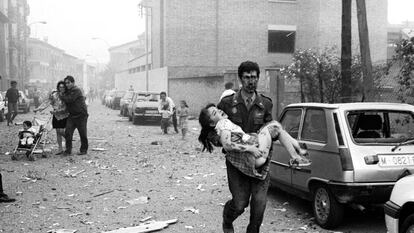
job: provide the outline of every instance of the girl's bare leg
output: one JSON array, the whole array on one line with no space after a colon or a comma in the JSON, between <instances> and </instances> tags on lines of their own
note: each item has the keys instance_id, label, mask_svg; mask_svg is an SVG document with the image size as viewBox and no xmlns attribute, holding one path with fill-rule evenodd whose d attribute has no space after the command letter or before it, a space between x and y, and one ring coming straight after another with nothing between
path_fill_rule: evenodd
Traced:
<instances>
[{"instance_id":1,"label":"girl's bare leg","mask_svg":"<svg viewBox=\"0 0 414 233\"><path fill-rule=\"evenodd\" d=\"M62 152L63 151L62 140L64 132L64 129L56 129L57 140L58 146L58 152Z\"/></svg>"}]
</instances>

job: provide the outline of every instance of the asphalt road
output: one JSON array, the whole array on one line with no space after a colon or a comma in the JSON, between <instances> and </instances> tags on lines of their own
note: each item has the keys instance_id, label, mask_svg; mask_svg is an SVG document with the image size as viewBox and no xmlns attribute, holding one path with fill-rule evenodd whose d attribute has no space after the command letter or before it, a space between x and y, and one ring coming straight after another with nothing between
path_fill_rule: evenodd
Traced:
<instances>
[{"instance_id":1,"label":"asphalt road","mask_svg":"<svg viewBox=\"0 0 414 233\"><path fill-rule=\"evenodd\" d=\"M96 101L89 106L90 115L88 123L88 133L90 141L89 155L65 157L54 155L56 149L53 130L49 136L50 143L44 146L52 151L47 159L39 157L35 162L28 161L23 154L18 161L12 161L9 156L17 142L17 132L20 126L7 127L5 122L0 123L0 170L3 175L5 192L18 200L13 204L0 203L0 232L45 232L55 229L73 229L80 233L101 232L139 225L146 219L157 221L177 219L177 223L171 225L159 232L220 232L223 203L229 199L224 157L217 151L211 154L200 152L201 147L197 141L199 127L197 121L190 121L190 133L186 140L181 140L181 135L174 134L162 135L160 127L152 125L138 126L119 116L119 111L108 109ZM365 212L348 210L342 225L334 231L323 230L314 223L310 202L302 200L276 189L270 189L268 197L268 203L261 232L346 232L377 233L386 232L382 209L376 209ZM244 232L249 216L249 209L234 222L236 232ZM32 119L33 113L18 115L16 122ZM74 152L79 148L79 139L75 131Z\"/></svg>"}]
</instances>

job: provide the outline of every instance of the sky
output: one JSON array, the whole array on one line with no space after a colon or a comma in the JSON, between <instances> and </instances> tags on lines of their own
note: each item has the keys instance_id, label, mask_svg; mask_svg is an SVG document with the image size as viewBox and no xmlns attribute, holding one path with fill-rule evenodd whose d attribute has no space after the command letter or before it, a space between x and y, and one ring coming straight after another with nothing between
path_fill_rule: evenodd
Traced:
<instances>
[{"instance_id":1,"label":"sky","mask_svg":"<svg viewBox=\"0 0 414 233\"><path fill-rule=\"evenodd\" d=\"M129 42L137 39L137 36L145 31L145 27L144 18L139 17L139 10L138 5L141 0L27 0L30 7L30 14L28 18L28 23L31 28L31 37L42 39L47 38L49 43L64 50L69 54L93 63L106 63L109 59L108 46L114 46ZM46 21L46 24L34 23L39 21ZM92 40L93 37L101 39Z\"/></svg>"},{"instance_id":2,"label":"sky","mask_svg":"<svg viewBox=\"0 0 414 233\"><path fill-rule=\"evenodd\" d=\"M138 5L141 0L28 0L30 11L28 22L31 27L31 37L43 39L47 37L49 43L64 50L69 54L93 63L106 63L109 59L108 46L114 46L126 43L137 39L138 35L144 32L145 28L144 23L144 18L139 17L139 12ZM388 21L391 23L399 23L407 20L414 21L414 0L388 0ZM38 21L46 21L46 24L34 23ZM92 40L93 37L101 38L96 40Z\"/></svg>"}]
</instances>

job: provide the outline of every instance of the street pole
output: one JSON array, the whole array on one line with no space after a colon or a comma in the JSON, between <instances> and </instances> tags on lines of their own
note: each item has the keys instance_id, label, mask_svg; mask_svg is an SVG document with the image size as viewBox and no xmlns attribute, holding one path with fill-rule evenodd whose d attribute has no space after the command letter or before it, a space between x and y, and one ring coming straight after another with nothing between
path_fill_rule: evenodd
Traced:
<instances>
[{"instance_id":1,"label":"street pole","mask_svg":"<svg viewBox=\"0 0 414 233\"><path fill-rule=\"evenodd\" d=\"M363 80L363 101L373 101L373 95L372 91L374 82L373 83L372 70L372 65L370 51L369 38L367 21L365 0L356 0L357 6L357 11L358 25L359 33L360 49L362 66Z\"/></svg>"},{"instance_id":2,"label":"street pole","mask_svg":"<svg viewBox=\"0 0 414 233\"><path fill-rule=\"evenodd\" d=\"M352 57L352 53L351 49L352 47L351 20L352 0L342 0L342 19L341 50L341 82L342 86L341 93L341 102L350 102L351 98L351 75Z\"/></svg>"}]
</instances>

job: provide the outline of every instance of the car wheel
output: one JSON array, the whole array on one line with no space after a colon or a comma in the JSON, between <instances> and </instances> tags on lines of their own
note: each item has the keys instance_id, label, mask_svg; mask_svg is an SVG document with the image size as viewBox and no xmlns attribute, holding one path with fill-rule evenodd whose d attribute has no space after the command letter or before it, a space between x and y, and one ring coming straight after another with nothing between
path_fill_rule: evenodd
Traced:
<instances>
[{"instance_id":1,"label":"car wheel","mask_svg":"<svg viewBox=\"0 0 414 233\"><path fill-rule=\"evenodd\" d=\"M414 214L412 214L408 216L404 221L401 227L401 232L406 233L414 233Z\"/></svg>"},{"instance_id":2,"label":"car wheel","mask_svg":"<svg viewBox=\"0 0 414 233\"><path fill-rule=\"evenodd\" d=\"M337 201L332 193L327 186L323 185L317 185L313 190L313 210L316 222L323 228L328 229L333 229L339 225L343 218L344 212L344 206Z\"/></svg>"}]
</instances>

